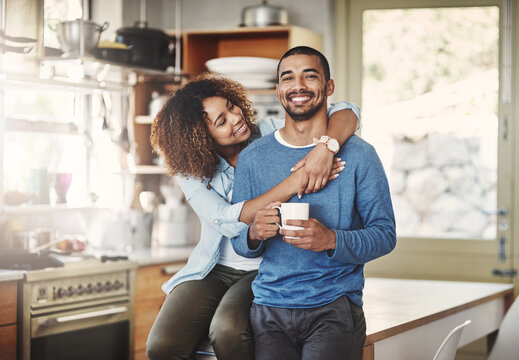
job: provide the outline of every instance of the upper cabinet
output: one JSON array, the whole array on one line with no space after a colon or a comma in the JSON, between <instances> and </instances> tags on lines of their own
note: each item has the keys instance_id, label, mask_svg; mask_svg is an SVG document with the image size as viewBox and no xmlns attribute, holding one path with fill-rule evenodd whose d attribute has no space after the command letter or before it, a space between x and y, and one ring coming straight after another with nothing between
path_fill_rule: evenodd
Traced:
<instances>
[{"instance_id":1,"label":"upper cabinet","mask_svg":"<svg viewBox=\"0 0 519 360\"><path fill-rule=\"evenodd\" d=\"M271 26L267 27L247 27L225 30L214 30L186 31L183 35L182 73L192 75L206 71L205 62L213 58L239 56L246 56L275 58L279 59L287 50L295 46L306 45L322 51L322 35L310 30L296 26Z\"/></svg>"}]
</instances>

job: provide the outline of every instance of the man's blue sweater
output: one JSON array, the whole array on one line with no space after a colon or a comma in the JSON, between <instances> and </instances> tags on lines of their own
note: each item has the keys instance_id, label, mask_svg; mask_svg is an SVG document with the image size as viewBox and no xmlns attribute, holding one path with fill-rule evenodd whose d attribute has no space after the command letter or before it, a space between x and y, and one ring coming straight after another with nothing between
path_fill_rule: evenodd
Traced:
<instances>
[{"instance_id":1,"label":"man's blue sweater","mask_svg":"<svg viewBox=\"0 0 519 360\"><path fill-rule=\"evenodd\" d=\"M255 297L254 302L261 305L286 308L310 308L325 305L346 294L357 305L362 306L362 292L364 285L364 263L389 253L396 245L395 220L387 180L383 167L374 148L359 137L353 135L342 147L337 155L346 161L345 169L321 191L304 196L300 201L295 195L289 202L309 202L311 216L336 233L336 250L316 252L297 248L285 242L279 234L265 241L254 251L249 248L247 242L248 227L237 237L231 240L237 254L247 257L264 256L252 286ZM255 141L240 153L236 167L233 202L252 199L266 192L290 175L290 168L313 148L293 148L283 145L271 134Z\"/></svg>"}]
</instances>

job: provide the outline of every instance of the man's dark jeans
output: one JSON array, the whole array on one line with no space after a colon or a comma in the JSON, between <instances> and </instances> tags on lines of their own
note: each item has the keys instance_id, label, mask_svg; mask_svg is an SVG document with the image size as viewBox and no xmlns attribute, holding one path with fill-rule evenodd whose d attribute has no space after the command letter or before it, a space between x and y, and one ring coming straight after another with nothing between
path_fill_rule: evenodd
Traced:
<instances>
[{"instance_id":1,"label":"man's dark jeans","mask_svg":"<svg viewBox=\"0 0 519 360\"><path fill-rule=\"evenodd\" d=\"M271 307L253 304L251 310L251 321L254 335L256 360L346 360L357 360L362 351L366 336L366 326L363 309L350 301L345 295L331 303L320 307L305 309L288 309Z\"/></svg>"}]
</instances>

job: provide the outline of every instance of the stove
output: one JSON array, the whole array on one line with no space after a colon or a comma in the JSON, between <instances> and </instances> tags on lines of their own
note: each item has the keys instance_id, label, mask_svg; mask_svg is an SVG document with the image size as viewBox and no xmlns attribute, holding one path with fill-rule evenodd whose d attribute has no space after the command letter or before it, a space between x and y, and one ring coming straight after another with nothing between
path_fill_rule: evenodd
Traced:
<instances>
[{"instance_id":1,"label":"stove","mask_svg":"<svg viewBox=\"0 0 519 360\"><path fill-rule=\"evenodd\" d=\"M138 264L127 260L103 261L92 256L54 256L58 267L50 267L26 272L22 289L22 324L20 348L23 360L58 359L68 359L125 360L132 359L133 337L134 289L135 270Z\"/></svg>"}]
</instances>

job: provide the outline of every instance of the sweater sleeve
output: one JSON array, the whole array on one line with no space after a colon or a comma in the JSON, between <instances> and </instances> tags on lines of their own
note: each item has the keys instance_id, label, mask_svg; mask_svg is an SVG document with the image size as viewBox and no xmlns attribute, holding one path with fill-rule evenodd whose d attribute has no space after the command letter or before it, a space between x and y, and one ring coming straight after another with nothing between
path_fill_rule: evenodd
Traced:
<instances>
[{"instance_id":1,"label":"sweater sleeve","mask_svg":"<svg viewBox=\"0 0 519 360\"><path fill-rule=\"evenodd\" d=\"M396 245L396 227L388 183L382 164L374 148L370 146L363 161L357 169L356 180L356 204L362 223L362 228L358 230L334 230L336 237L336 249L327 253L332 259L346 263L355 264L363 264L382 256L392 251Z\"/></svg>"},{"instance_id":2,"label":"sweater sleeve","mask_svg":"<svg viewBox=\"0 0 519 360\"><path fill-rule=\"evenodd\" d=\"M239 155L235 172L235 179L232 202L235 203L239 203L253 198L253 192L251 182L251 175L249 166L250 162L246 160L245 154L243 152ZM232 246L236 253L244 257L251 258L261 256L264 250L264 242L262 241L257 249L250 249L248 245L248 233L250 225L249 224L246 228L242 229L240 233L231 239Z\"/></svg>"},{"instance_id":3,"label":"sweater sleeve","mask_svg":"<svg viewBox=\"0 0 519 360\"><path fill-rule=\"evenodd\" d=\"M241 230L245 228L246 224L239 221L239 217L244 203L243 201L233 204L230 203L213 189L207 189L206 185L201 180L189 177L177 176L177 181L184 193L188 202L198 216L201 221L209 225L225 236L230 238L239 234Z\"/></svg>"}]
</instances>

